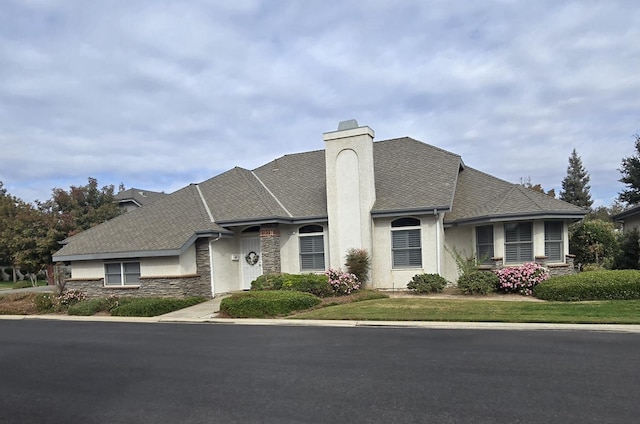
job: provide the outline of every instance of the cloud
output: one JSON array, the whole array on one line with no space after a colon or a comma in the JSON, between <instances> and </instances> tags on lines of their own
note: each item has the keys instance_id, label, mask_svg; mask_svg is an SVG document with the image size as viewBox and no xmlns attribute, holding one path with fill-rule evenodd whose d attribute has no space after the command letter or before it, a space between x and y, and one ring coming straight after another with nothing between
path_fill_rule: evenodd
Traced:
<instances>
[{"instance_id":1,"label":"cloud","mask_svg":"<svg viewBox=\"0 0 640 424\"><path fill-rule=\"evenodd\" d=\"M13 194L28 200L48 198L51 187L84 184L88 176L99 177L99 182L169 191L210 177L236 165L252 168L283 154L323 148L321 134L336 129L339 120L354 118L376 130L377 140L408 135L461 155L468 165L513 182L526 178L558 191L572 148L576 148L591 176L592 194L598 204L609 205L621 188L618 169L622 157L633 154L633 134L640 132L639 28L630 23L640 21L640 8L627 2L488 1L475 3L427 2L348 1L329 5L325 2L266 1L194 2L129 0L104 3L41 1L7 2L0 12L0 156L3 160L0 178Z\"/></svg>"}]
</instances>

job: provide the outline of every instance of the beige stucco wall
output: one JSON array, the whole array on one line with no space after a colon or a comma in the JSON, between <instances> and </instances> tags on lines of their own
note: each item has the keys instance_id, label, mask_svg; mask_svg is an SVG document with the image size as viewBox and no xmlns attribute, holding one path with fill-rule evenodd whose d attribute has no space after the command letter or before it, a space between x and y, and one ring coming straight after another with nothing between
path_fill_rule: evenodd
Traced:
<instances>
[{"instance_id":1,"label":"beige stucco wall","mask_svg":"<svg viewBox=\"0 0 640 424\"><path fill-rule=\"evenodd\" d=\"M407 284L414 275L424 273L438 273L438 252L436 240L440 240L441 244L444 242L443 235L437 236L438 231L442 232L442 226L437 224L437 220L433 215L413 216L421 220L422 268L392 268L391 231L391 221L397 218L378 218L373 221L373 248L371 253L372 263L372 275L371 288L383 289L405 290ZM445 253L440 249L440 259Z\"/></svg>"},{"instance_id":2,"label":"beige stucco wall","mask_svg":"<svg viewBox=\"0 0 640 424\"><path fill-rule=\"evenodd\" d=\"M140 271L142 277L155 277L178 276L192 275L196 273L195 246L191 246L180 256L140 258ZM93 261L74 261L71 265L72 279L97 279L104 278L104 263L109 261L95 260ZM139 259L123 259L122 261L136 261Z\"/></svg>"},{"instance_id":3,"label":"beige stucco wall","mask_svg":"<svg viewBox=\"0 0 640 424\"><path fill-rule=\"evenodd\" d=\"M640 228L640 214L637 215L631 216L630 216L624 219L624 223L623 226L624 232L629 232L633 230L635 228Z\"/></svg>"},{"instance_id":4,"label":"beige stucco wall","mask_svg":"<svg viewBox=\"0 0 640 424\"><path fill-rule=\"evenodd\" d=\"M216 241L211 241L210 246L213 281L212 279L213 290L216 294L242 290L242 284L240 276L240 260L244 259L240 254L239 238L223 238ZM233 260L232 255L239 255L238 260Z\"/></svg>"},{"instance_id":5,"label":"beige stucco wall","mask_svg":"<svg viewBox=\"0 0 640 424\"><path fill-rule=\"evenodd\" d=\"M459 274L453 252L456 251L464 258L470 257L475 255L475 232L471 226L464 227L453 227L445 229L445 246L443 258L442 276L452 283L456 282Z\"/></svg>"}]
</instances>

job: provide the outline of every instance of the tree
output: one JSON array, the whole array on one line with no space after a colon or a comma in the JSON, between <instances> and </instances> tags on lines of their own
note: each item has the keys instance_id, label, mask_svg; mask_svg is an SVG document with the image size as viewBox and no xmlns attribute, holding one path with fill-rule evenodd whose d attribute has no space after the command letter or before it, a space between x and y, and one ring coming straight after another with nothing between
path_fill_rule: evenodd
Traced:
<instances>
[{"instance_id":1,"label":"tree","mask_svg":"<svg viewBox=\"0 0 640 424\"><path fill-rule=\"evenodd\" d=\"M114 185L108 185L98 189L98 180L89 176L87 186L71 186L68 191L58 188L52 190L52 199L39 205L41 209L54 216L56 229L66 237L71 236L113 218L121 213L114 196Z\"/></svg>"},{"instance_id":2,"label":"tree","mask_svg":"<svg viewBox=\"0 0 640 424\"><path fill-rule=\"evenodd\" d=\"M533 190L540 193L545 194L551 197L555 198L556 196L555 189L550 189L550 190L545 192L545 191L539 183L535 185L531 183L531 178L530 176L525 179L521 178L520 181L521 179L520 185Z\"/></svg>"},{"instance_id":3,"label":"tree","mask_svg":"<svg viewBox=\"0 0 640 424\"><path fill-rule=\"evenodd\" d=\"M622 202L632 205L640 203L640 135L636 134L635 136L635 146L636 154L622 159L621 167L619 170L623 176L619 181L627 185L627 189L622 190L619 194L618 199Z\"/></svg>"},{"instance_id":4,"label":"tree","mask_svg":"<svg viewBox=\"0 0 640 424\"><path fill-rule=\"evenodd\" d=\"M634 228L620 237L620 248L613 267L615 269L640 269L640 234L637 228Z\"/></svg>"},{"instance_id":5,"label":"tree","mask_svg":"<svg viewBox=\"0 0 640 424\"><path fill-rule=\"evenodd\" d=\"M583 208L589 209L593 203L590 193L590 185L589 187L590 176L584 168L581 159L574 148L569 159L569 164L567 168L567 174L562 183L562 189L560 193L560 199Z\"/></svg>"},{"instance_id":6,"label":"tree","mask_svg":"<svg viewBox=\"0 0 640 424\"><path fill-rule=\"evenodd\" d=\"M594 264L610 268L614 260L619 253L619 243L613 222L597 219L587 219L572 225L570 228L569 251L576 256L575 261L580 264Z\"/></svg>"}]
</instances>

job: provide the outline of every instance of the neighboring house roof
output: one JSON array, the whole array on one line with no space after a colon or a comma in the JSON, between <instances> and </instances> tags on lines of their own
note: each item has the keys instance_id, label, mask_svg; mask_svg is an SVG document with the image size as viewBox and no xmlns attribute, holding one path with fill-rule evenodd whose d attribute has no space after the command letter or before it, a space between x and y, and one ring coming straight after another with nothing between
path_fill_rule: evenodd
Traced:
<instances>
[{"instance_id":1,"label":"neighboring house roof","mask_svg":"<svg viewBox=\"0 0 640 424\"><path fill-rule=\"evenodd\" d=\"M631 217L635 217L636 215L640 215L640 205L638 205L630 208L622 212L612 216L611 215L611 219L615 222L619 222Z\"/></svg>"},{"instance_id":2,"label":"neighboring house roof","mask_svg":"<svg viewBox=\"0 0 640 424\"><path fill-rule=\"evenodd\" d=\"M584 209L520 185L508 182L466 166L459 174L452 211L447 213L445 217L445 224L466 224L484 221L518 219L537 217L542 218L581 218L588 212Z\"/></svg>"},{"instance_id":3,"label":"neighboring house roof","mask_svg":"<svg viewBox=\"0 0 640 424\"><path fill-rule=\"evenodd\" d=\"M118 193L114 196L116 200L120 203L126 203L131 202L139 206L143 206L148 204L163 197L168 196L165 193L139 189L135 188L129 188L131 189L124 190Z\"/></svg>"},{"instance_id":4,"label":"neighboring house roof","mask_svg":"<svg viewBox=\"0 0 640 424\"><path fill-rule=\"evenodd\" d=\"M327 220L325 151L318 150L282 156L252 171L237 167L198 184L193 184L169 195L162 196L154 202L65 240L66 245L54 255L54 260L61 261L98 258L172 255L185 250L199 234L232 234L223 227L272 222L298 223ZM446 212L445 223L451 225L520 217L549 216L568 218L581 218L587 212L577 207L518 185L507 182L464 166L460 156L410 138L404 138L374 142L373 147L376 199L371 216L394 216L433 212Z\"/></svg>"},{"instance_id":5,"label":"neighboring house roof","mask_svg":"<svg viewBox=\"0 0 640 424\"><path fill-rule=\"evenodd\" d=\"M62 261L136 257L161 256L173 256L181 254L199 235L227 235L229 231L212 222L202 201L196 185L190 185L158 200L146 206L118 216L104 223L76 235L64 241L65 246L54 255L55 260Z\"/></svg>"}]
</instances>

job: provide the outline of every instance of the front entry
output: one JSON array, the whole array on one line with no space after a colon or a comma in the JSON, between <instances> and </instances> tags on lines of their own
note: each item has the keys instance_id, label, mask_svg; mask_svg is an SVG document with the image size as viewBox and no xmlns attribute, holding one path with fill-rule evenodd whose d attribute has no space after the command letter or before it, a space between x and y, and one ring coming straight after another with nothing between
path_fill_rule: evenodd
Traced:
<instances>
[{"instance_id":1,"label":"front entry","mask_svg":"<svg viewBox=\"0 0 640 424\"><path fill-rule=\"evenodd\" d=\"M240 260L242 265L242 288L246 290L251 288L251 282L261 275L262 275L262 261L260 243L260 236L246 236L241 238L241 256Z\"/></svg>"}]
</instances>

